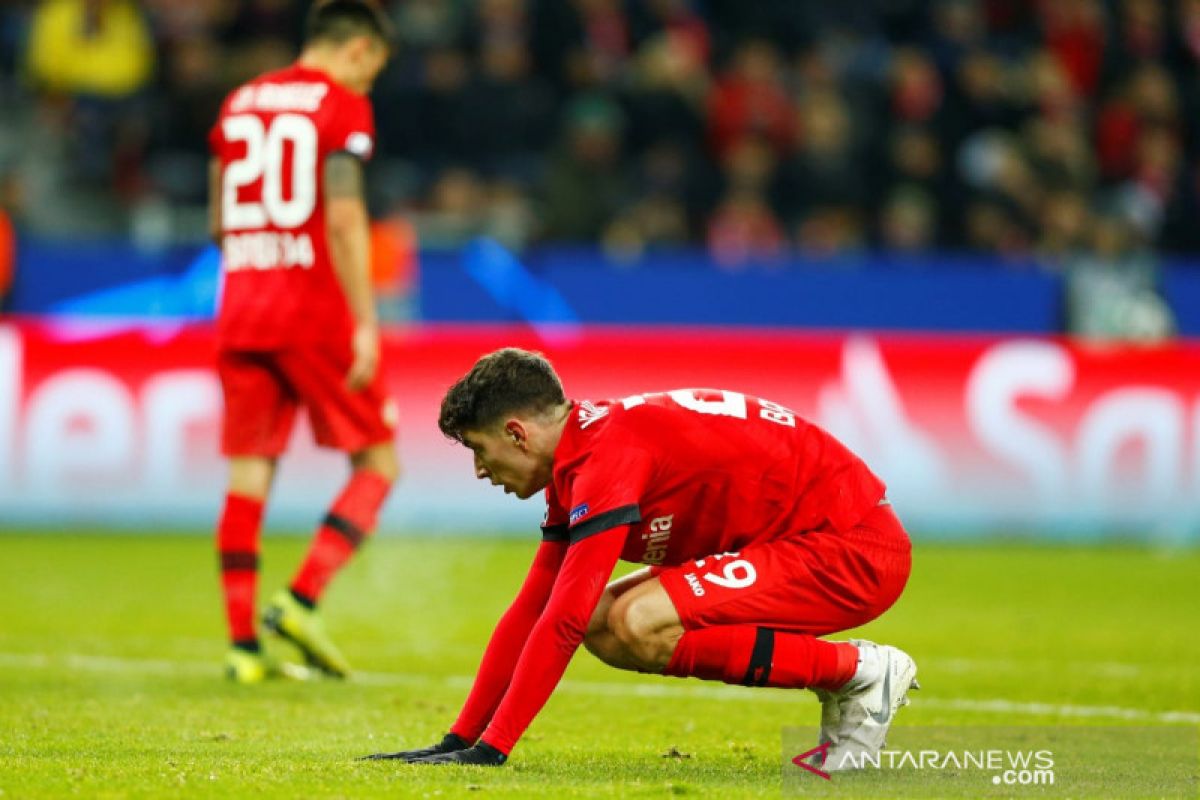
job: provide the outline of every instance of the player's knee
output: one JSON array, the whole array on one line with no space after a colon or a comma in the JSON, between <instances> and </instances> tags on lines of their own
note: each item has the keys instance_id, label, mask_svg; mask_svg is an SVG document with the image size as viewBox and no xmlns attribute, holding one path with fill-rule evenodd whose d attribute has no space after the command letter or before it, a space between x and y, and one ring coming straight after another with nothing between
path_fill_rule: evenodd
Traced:
<instances>
[{"instance_id":1,"label":"player's knee","mask_svg":"<svg viewBox=\"0 0 1200 800\"><path fill-rule=\"evenodd\" d=\"M607 629L589 632L585 637L583 643L586 649L594 656L601 661L612 666L622 666L623 647Z\"/></svg>"},{"instance_id":2,"label":"player's knee","mask_svg":"<svg viewBox=\"0 0 1200 800\"><path fill-rule=\"evenodd\" d=\"M351 458L351 462L354 469L365 469L371 471L391 484L395 483L400 477L401 471L399 460L394 447L390 445L381 445L371 447L354 454Z\"/></svg>"},{"instance_id":3,"label":"player's knee","mask_svg":"<svg viewBox=\"0 0 1200 800\"><path fill-rule=\"evenodd\" d=\"M636 635L634 630L635 620L628 618L630 614L629 610L631 604L623 600L619 599L608 608L606 620L606 628L620 643L625 644L634 639Z\"/></svg>"},{"instance_id":4,"label":"player's knee","mask_svg":"<svg viewBox=\"0 0 1200 800\"><path fill-rule=\"evenodd\" d=\"M230 493L262 500L269 494L274 474L274 460L263 457L234 457L230 461L228 488Z\"/></svg>"},{"instance_id":5,"label":"player's knee","mask_svg":"<svg viewBox=\"0 0 1200 800\"><path fill-rule=\"evenodd\" d=\"M585 639L604 634L611 637L608 620L611 610L616 599L610 590L606 589L602 595L589 621Z\"/></svg>"},{"instance_id":6,"label":"player's knee","mask_svg":"<svg viewBox=\"0 0 1200 800\"><path fill-rule=\"evenodd\" d=\"M385 461L373 470L391 484L395 484L399 480L401 473L401 468L398 459L393 457Z\"/></svg>"}]
</instances>

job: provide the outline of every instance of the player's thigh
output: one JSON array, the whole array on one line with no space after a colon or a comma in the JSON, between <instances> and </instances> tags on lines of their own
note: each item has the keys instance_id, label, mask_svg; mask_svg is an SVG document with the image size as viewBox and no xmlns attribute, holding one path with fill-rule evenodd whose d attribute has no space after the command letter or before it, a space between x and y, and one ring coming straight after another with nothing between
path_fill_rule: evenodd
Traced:
<instances>
[{"instance_id":1,"label":"player's thigh","mask_svg":"<svg viewBox=\"0 0 1200 800\"><path fill-rule=\"evenodd\" d=\"M657 576L647 569L647 578L617 596L608 613L608 626L626 640L634 640L657 635L665 630L682 627L680 615L675 603Z\"/></svg>"},{"instance_id":2,"label":"player's thigh","mask_svg":"<svg viewBox=\"0 0 1200 800\"><path fill-rule=\"evenodd\" d=\"M289 381L296 389L309 416L315 439L319 445L355 454L377 445L387 445L393 441L398 418L396 405L386 392L382 368L367 386L355 392L346 386L346 374L352 360L349 347L334 343L321 343L290 349L283 354L281 365Z\"/></svg>"},{"instance_id":3,"label":"player's thigh","mask_svg":"<svg viewBox=\"0 0 1200 800\"><path fill-rule=\"evenodd\" d=\"M275 354L268 352L223 350L218 354L217 369L222 389L224 408L222 420L222 452L229 457L257 457L275 459L284 451L293 426L297 404L297 396L277 364Z\"/></svg>"},{"instance_id":4,"label":"player's thigh","mask_svg":"<svg viewBox=\"0 0 1200 800\"><path fill-rule=\"evenodd\" d=\"M588 629L588 634L594 634L608 629L609 614L616 600L623 595L652 578L650 568L646 567L635 571L610 582L602 594L589 622Z\"/></svg>"},{"instance_id":5,"label":"player's thigh","mask_svg":"<svg viewBox=\"0 0 1200 800\"><path fill-rule=\"evenodd\" d=\"M738 553L720 554L662 570L657 576L679 613L683 625L687 630L718 625L750 624L816 635L823 635L856 627L873 619L893 601L902 566L898 563L894 575L878 568L878 560L869 549L834 532L816 531L747 547Z\"/></svg>"}]
</instances>

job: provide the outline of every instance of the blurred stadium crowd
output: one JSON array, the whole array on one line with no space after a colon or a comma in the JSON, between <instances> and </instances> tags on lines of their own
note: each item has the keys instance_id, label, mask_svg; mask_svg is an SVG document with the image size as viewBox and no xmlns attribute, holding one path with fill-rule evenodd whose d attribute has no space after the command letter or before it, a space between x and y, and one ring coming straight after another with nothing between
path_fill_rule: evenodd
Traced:
<instances>
[{"instance_id":1,"label":"blurred stadium crowd","mask_svg":"<svg viewBox=\"0 0 1200 800\"><path fill-rule=\"evenodd\" d=\"M617 252L701 242L725 265L797 253L825 256L874 247L913 252L936 248L981 250L1052 265L1087 253L1136 264L1150 249L1192 250L1200 243L1200 138L1195 123L1200 102L1200 0L856 0L393 0L386 5L400 31L399 51L374 92L380 142L371 195L376 215L411 220L423 246L451 246L482 232L518 247L533 241L598 241ZM75 235L132 231L136 239L176 241L202 237L207 132L224 94L236 83L294 58L307 4L276 0L19 0L0 6L0 207L33 231Z\"/></svg>"}]
</instances>

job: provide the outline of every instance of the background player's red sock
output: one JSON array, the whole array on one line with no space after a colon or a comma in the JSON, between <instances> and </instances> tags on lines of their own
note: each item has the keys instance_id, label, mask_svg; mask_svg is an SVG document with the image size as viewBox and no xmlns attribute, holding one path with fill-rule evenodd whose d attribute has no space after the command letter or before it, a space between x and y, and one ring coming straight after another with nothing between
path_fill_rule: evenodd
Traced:
<instances>
[{"instance_id":1,"label":"background player's red sock","mask_svg":"<svg viewBox=\"0 0 1200 800\"><path fill-rule=\"evenodd\" d=\"M217 544L226 612L231 640L235 645L250 649L257 649L257 636L255 630L255 602L258 572L260 529L264 505L260 499L227 493L217 530Z\"/></svg>"},{"instance_id":2,"label":"background player's red sock","mask_svg":"<svg viewBox=\"0 0 1200 800\"><path fill-rule=\"evenodd\" d=\"M315 605L331 578L372 531L375 526L377 514L391 487L390 481L372 471L359 469L353 472L348 483L334 503L317 532L305 560L298 571L290 587L297 600L311 607Z\"/></svg>"},{"instance_id":3,"label":"background player's red sock","mask_svg":"<svg viewBox=\"0 0 1200 800\"><path fill-rule=\"evenodd\" d=\"M712 627L684 632L663 674L679 677L695 677L740 685L784 687L789 688L810 687L834 690L841 687L854 675L858 653L853 644L829 642L802 634L782 632L750 625Z\"/></svg>"}]
</instances>

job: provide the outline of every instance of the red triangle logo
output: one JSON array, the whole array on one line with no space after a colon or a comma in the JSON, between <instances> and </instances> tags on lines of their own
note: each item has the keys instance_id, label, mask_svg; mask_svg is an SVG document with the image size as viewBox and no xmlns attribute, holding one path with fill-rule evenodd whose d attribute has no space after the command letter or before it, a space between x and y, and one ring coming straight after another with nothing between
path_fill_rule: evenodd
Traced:
<instances>
[{"instance_id":1,"label":"red triangle logo","mask_svg":"<svg viewBox=\"0 0 1200 800\"><path fill-rule=\"evenodd\" d=\"M831 780L830 774L808 763L808 759L819 754L819 764L823 766L828 756L828 751L832 742L826 742L818 746L798 755L792 759L792 763L826 780Z\"/></svg>"}]
</instances>

